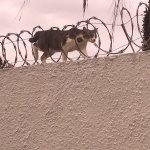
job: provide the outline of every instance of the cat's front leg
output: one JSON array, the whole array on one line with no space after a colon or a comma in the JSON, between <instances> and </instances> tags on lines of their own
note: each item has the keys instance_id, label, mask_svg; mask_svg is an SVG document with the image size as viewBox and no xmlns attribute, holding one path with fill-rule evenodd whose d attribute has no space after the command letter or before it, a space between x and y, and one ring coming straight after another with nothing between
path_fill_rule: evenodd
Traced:
<instances>
[{"instance_id":1,"label":"cat's front leg","mask_svg":"<svg viewBox=\"0 0 150 150\"><path fill-rule=\"evenodd\" d=\"M84 59L88 59L89 57L86 49L82 49L80 53L81 55Z\"/></svg>"},{"instance_id":2,"label":"cat's front leg","mask_svg":"<svg viewBox=\"0 0 150 150\"><path fill-rule=\"evenodd\" d=\"M63 53L62 51L62 61L65 62L67 61L68 52L64 51Z\"/></svg>"}]
</instances>

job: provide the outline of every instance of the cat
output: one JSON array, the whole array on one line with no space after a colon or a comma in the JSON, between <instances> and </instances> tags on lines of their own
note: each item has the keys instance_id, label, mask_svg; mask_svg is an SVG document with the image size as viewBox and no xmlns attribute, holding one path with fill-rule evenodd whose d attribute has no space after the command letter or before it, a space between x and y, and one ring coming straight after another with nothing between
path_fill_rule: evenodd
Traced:
<instances>
[{"instance_id":1,"label":"cat","mask_svg":"<svg viewBox=\"0 0 150 150\"><path fill-rule=\"evenodd\" d=\"M84 58L87 58L88 56L86 48L88 42L94 43L96 41L97 35L97 29L92 30L86 29L88 28L83 27L83 29L79 29L75 27L72 28L68 30L53 30L53 29L42 31L37 31L33 37L29 39L29 43L30 41L32 44L33 53L36 61L38 60L38 51L42 51L43 53L43 55L41 57L41 62L44 63L45 63L47 58L51 56L56 52L62 52L62 58L63 62L66 62L68 57L68 52L72 52L73 51L78 50Z\"/></svg>"}]
</instances>

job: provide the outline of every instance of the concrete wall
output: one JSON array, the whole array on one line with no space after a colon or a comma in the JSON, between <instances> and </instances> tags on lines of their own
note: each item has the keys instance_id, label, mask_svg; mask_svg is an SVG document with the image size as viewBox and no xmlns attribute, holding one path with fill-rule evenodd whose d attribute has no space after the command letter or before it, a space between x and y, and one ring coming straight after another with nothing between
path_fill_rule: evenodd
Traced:
<instances>
[{"instance_id":1,"label":"concrete wall","mask_svg":"<svg viewBox=\"0 0 150 150\"><path fill-rule=\"evenodd\" d=\"M0 150L150 150L150 53L144 53L142 54L130 54L119 56L103 58L77 62L50 64L19 68L12 70L0 70Z\"/></svg>"}]
</instances>

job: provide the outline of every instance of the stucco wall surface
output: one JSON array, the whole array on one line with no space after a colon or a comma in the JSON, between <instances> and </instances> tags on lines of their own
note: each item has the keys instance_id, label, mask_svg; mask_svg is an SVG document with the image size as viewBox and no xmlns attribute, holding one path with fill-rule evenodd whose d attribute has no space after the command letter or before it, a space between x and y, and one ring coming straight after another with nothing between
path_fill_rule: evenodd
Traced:
<instances>
[{"instance_id":1,"label":"stucco wall surface","mask_svg":"<svg viewBox=\"0 0 150 150\"><path fill-rule=\"evenodd\" d=\"M118 56L94 59L77 62L61 63L38 65L7 70L0 70L0 150L150 150L150 53L141 53L137 54L129 54Z\"/></svg>"}]
</instances>

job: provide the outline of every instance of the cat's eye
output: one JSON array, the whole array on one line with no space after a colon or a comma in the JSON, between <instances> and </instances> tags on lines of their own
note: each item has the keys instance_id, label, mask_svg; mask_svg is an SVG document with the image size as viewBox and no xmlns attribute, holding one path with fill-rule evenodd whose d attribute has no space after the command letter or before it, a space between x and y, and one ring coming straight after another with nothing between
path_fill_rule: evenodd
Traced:
<instances>
[{"instance_id":1,"label":"cat's eye","mask_svg":"<svg viewBox=\"0 0 150 150\"><path fill-rule=\"evenodd\" d=\"M90 37L93 37L95 35L92 33L90 33Z\"/></svg>"}]
</instances>

